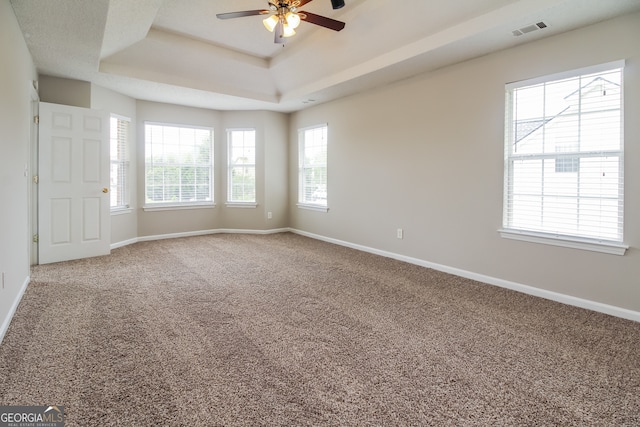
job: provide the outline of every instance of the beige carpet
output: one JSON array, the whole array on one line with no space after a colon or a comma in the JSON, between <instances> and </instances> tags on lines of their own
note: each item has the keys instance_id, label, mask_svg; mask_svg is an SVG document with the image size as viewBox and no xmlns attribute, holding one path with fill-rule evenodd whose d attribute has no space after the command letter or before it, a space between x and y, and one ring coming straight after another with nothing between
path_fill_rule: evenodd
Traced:
<instances>
[{"instance_id":1,"label":"beige carpet","mask_svg":"<svg viewBox=\"0 0 640 427\"><path fill-rule=\"evenodd\" d=\"M31 282L0 348L0 405L64 405L68 426L407 426L640 426L640 324L555 303L389 259L286 233L266 236L218 235L140 243L115 250L110 256L36 267Z\"/></svg>"}]
</instances>

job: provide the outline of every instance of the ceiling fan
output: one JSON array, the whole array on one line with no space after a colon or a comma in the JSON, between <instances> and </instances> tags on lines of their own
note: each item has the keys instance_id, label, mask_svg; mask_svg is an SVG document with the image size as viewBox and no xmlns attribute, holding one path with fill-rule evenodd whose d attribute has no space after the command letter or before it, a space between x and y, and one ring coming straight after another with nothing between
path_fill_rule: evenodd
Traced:
<instances>
[{"instance_id":1,"label":"ceiling fan","mask_svg":"<svg viewBox=\"0 0 640 427\"><path fill-rule=\"evenodd\" d=\"M317 25L337 31L341 31L347 25L343 22L319 15L304 11L298 9L313 0L268 0L269 8L267 9L242 11L226 13L222 13L215 15L220 19L228 19L258 15L270 15L263 22L265 26L269 31L274 32L274 43L280 44L284 44L287 37L293 36L301 21L305 21ZM344 0L331 0L333 8L337 9L344 6Z\"/></svg>"}]
</instances>

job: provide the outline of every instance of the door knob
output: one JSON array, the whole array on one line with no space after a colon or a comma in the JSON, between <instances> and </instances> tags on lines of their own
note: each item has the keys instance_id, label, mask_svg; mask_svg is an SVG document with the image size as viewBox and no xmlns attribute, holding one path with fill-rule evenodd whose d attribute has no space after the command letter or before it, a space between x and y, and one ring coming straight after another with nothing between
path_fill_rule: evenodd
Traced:
<instances>
[{"instance_id":1,"label":"door knob","mask_svg":"<svg viewBox=\"0 0 640 427\"><path fill-rule=\"evenodd\" d=\"M109 191L109 189L105 187L102 189L103 194L104 193L108 193Z\"/></svg>"}]
</instances>

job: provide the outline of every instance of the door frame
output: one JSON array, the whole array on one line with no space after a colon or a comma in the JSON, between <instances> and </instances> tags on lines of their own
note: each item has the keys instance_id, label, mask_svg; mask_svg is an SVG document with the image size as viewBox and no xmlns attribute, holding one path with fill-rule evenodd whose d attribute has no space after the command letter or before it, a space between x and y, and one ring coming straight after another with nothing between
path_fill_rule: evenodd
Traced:
<instances>
[{"instance_id":1,"label":"door frame","mask_svg":"<svg viewBox=\"0 0 640 427\"><path fill-rule=\"evenodd\" d=\"M29 234L27 237L29 242L29 258L31 266L38 264L38 241L37 237L38 233L38 184L37 186L39 163L39 105L40 99L38 93L38 81L34 80L30 85L31 95L30 140L29 152L30 164L30 176L28 176L28 192Z\"/></svg>"}]
</instances>

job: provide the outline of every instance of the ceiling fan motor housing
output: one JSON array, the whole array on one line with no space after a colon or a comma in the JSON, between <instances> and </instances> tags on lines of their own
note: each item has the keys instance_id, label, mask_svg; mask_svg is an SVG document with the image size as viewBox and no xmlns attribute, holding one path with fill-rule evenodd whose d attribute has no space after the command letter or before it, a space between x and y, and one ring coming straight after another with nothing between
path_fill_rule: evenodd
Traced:
<instances>
[{"instance_id":1,"label":"ceiling fan motor housing","mask_svg":"<svg viewBox=\"0 0 640 427\"><path fill-rule=\"evenodd\" d=\"M345 27L345 23L331 18L304 11L299 11L298 8L311 2L313 0L268 0L269 8L265 10L252 10L221 13L215 15L220 19L228 19L260 15L269 15L263 22L264 26L271 32L275 32L275 43L280 44L284 42L285 38L290 37L296 34L295 30L302 21L337 31L341 31ZM336 8L344 7L344 1L332 0L332 5Z\"/></svg>"},{"instance_id":2,"label":"ceiling fan motor housing","mask_svg":"<svg viewBox=\"0 0 640 427\"><path fill-rule=\"evenodd\" d=\"M270 0L270 4L272 5L272 10L275 10L285 8L289 9L292 7L296 7L300 5L300 0ZM332 8L335 9L339 9L345 6L345 0L331 0Z\"/></svg>"}]
</instances>

